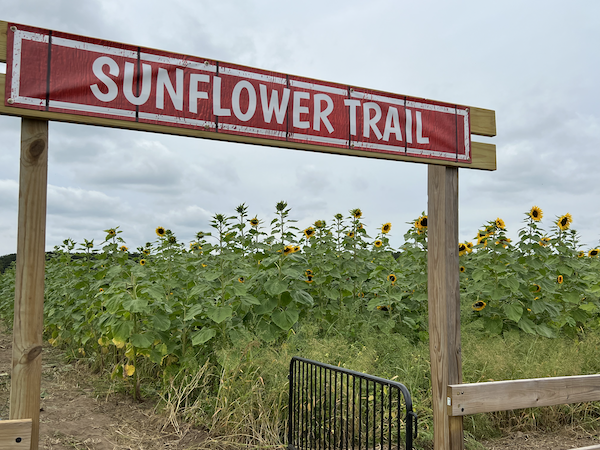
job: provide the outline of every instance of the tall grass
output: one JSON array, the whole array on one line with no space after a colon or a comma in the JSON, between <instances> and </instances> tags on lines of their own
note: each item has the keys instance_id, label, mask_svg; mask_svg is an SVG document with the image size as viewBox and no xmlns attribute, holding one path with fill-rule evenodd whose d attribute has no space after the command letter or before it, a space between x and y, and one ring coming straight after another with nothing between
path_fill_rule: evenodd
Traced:
<instances>
[{"instance_id":1,"label":"tall grass","mask_svg":"<svg viewBox=\"0 0 600 450\"><path fill-rule=\"evenodd\" d=\"M416 448L429 448L433 440L429 351L427 342L413 342L398 334L383 335L375 325L363 325L351 339L338 330L353 324L340 319L334 327L326 327L308 318L301 322L285 341L274 344L246 343L244 347L223 348L218 352L219 371L212 374L214 383L208 383L193 403L195 416L198 423L209 424L211 438L206 444L207 448L223 448L227 445L256 448L279 447L285 442L287 410L287 373L291 356L299 356L402 382L410 390L419 420L419 438ZM475 326L469 324L462 329L463 382L476 382L600 373L600 360L597 356L600 343L600 335L597 331L582 333L576 338L566 337L550 339L514 331L507 332L502 336L489 336ZM551 431L565 425L587 429L598 429L600 425L600 405L596 402L472 415L463 420L469 448L477 448L476 442L496 438L509 431Z\"/></svg>"}]
</instances>

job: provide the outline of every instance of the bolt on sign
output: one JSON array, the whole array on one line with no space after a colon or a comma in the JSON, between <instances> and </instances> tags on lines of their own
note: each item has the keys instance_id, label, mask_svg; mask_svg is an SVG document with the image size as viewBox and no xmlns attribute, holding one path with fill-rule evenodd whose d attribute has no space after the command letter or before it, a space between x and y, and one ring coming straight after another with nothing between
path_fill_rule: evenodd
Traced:
<instances>
[{"instance_id":1,"label":"bolt on sign","mask_svg":"<svg viewBox=\"0 0 600 450\"><path fill-rule=\"evenodd\" d=\"M88 117L81 123L93 123L95 119L121 122L123 128L144 129L156 125L177 128L173 133L209 138L356 155L427 162L443 161L469 167L472 161L471 116L469 107L405 96L258 69L201 58L9 23L6 37L7 69L3 112L10 114L11 108Z\"/></svg>"}]
</instances>

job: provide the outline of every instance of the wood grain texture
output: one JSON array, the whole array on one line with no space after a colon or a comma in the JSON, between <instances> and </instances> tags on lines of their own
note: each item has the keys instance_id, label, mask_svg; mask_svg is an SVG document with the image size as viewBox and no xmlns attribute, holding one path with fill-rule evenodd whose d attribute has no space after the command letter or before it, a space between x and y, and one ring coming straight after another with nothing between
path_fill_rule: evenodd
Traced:
<instances>
[{"instance_id":1,"label":"wood grain texture","mask_svg":"<svg viewBox=\"0 0 600 450\"><path fill-rule=\"evenodd\" d=\"M451 384L448 388L448 396L452 402L448 407L448 414L452 416L459 416L478 413L547 406L572 403L596 401L600 401L600 374L593 375L531 379L465 384Z\"/></svg>"},{"instance_id":2,"label":"wood grain texture","mask_svg":"<svg viewBox=\"0 0 600 450\"><path fill-rule=\"evenodd\" d=\"M463 429L462 418L448 416L446 409L447 387L444 383L449 380L448 384L457 384L462 382L462 371L460 321L459 267L458 250L458 168L429 166L428 171L428 303L433 415L434 425L434 450L463 450Z\"/></svg>"},{"instance_id":3,"label":"wood grain texture","mask_svg":"<svg viewBox=\"0 0 600 450\"><path fill-rule=\"evenodd\" d=\"M0 21L0 62L6 62L7 54L7 22L5 21Z\"/></svg>"},{"instance_id":4,"label":"wood grain texture","mask_svg":"<svg viewBox=\"0 0 600 450\"><path fill-rule=\"evenodd\" d=\"M31 441L32 419L24 419L22 420L4 420L0 421L0 449L5 450L28 450L31 445Z\"/></svg>"},{"instance_id":5,"label":"wood grain texture","mask_svg":"<svg viewBox=\"0 0 600 450\"><path fill-rule=\"evenodd\" d=\"M495 145L472 142L472 164L404 156L400 154L381 154L353 149L334 148L319 145L271 140L262 138L232 135L212 132L196 129L182 128L101 118L97 117L32 110L4 105L6 74L0 74L0 114L40 119L125 129L216 140L298 150L391 160L484 170L496 170L496 158Z\"/></svg>"},{"instance_id":6,"label":"wood grain texture","mask_svg":"<svg viewBox=\"0 0 600 450\"><path fill-rule=\"evenodd\" d=\"M470 107L471 121L471 133L477 135L491 137L496 136L496 128L495 111L487 109L472 107Z\"/></svg>"},{"instance_id":7,"label":"wood grain texture","mask_svg":"<svg viewBox=\"0 0 600 450\"><path fill-rule=\"evenodd\" d=\"M38 449L42 343L44 292L46 208L48 159L48 121L23 118L21 129L21 146L17 250L15 290L10 407L10 419L32 419L31 449Z\"/></svg>"}]
</instances>

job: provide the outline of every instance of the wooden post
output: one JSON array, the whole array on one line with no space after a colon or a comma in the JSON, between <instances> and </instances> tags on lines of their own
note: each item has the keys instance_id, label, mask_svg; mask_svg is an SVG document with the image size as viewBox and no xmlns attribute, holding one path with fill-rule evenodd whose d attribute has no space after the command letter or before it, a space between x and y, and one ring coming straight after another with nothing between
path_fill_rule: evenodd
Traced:
<instances>
[{"instance_id":1,"label":"wooden post","mask_svg":"<svg viewBox=\"0 0 600 450\"><path fill-rule=\"evenodd\" d=\"M22 420L4 420L0 421L0 449L7 450L26 450L30 448L31 444L31 439L32 419L24 419Z\"/></svg>"},{"instance_id":2,"label":"wooden post","mask_svg":"<svg viewBox=\"0 0 600 450\"><path fill-rule=\"evenodd\" d=\"M18 232L16 271L10 407L10 419L32 419L31 442L31 450L38 450L41 377L41 370L45 261L45 240L48 156L48 121L22 118L21 131L21 147L19 193Z\"/></svg>"},{"instance_id":3,"label":"wooden post","mask_svg":"<svg viewBox=\"0 0 600 450\"><path fill-rule=\"evenodd\" d=\"M460 384L462 380L462 371L460 325L459 261L458 255L458 168L428 165L428 300L431 376L433 396L432 402L434 425L434 450L463 450L463 430L462 417L450 417L447 412L447 385L452 384Z\"/></svg>"}]
</instances>

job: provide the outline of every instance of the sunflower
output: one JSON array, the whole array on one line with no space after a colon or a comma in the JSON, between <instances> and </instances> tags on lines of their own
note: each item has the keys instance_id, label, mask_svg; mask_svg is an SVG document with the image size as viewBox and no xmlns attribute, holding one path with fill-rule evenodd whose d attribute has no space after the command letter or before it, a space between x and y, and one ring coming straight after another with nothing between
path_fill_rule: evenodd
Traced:
<instances>
[{"instance_id":1,"label":"sunflower","mask_svg":"<svg viewBox=\"0 0 600 450\"><path fill-rule=\"evenodd\" d=\"M354 236L354 232L352 231L351 231L347 233L347 236L351 238L355 237Z\"/></svg>"},{"instance_id":2,"label":"sunflower","mask_svg":"<svg viewBox=\"0 0 600 450\"><path fill-rule=\"evenodd\" d=\"M510 238L500 238L497 242L496 240L496 245L501 245L504 247L502 248L507 248L508 244L512 241L511 240Z\"/></svg>"},{"instance_id":3,"label":"sunflower","mask_svg":"<svg viewBox=\"0 0 600 450\"><path fill-rule=\"evenodd\" d=\"M294 246L290 245L288 245L284 248L283 253L287 255L288 254L293 253Z\"/></svg>"},{"instance_id":4,"label":"sunflower","mask_svg":"<svg viewBox=\"0 0 600 450\"><path fill-rule=\"evenodd\" d=\"M242 276L241 275L238 279L238 282L243 283L245 282L245 278Z\"/></svg>"},{"instance_id":5,"label":"sunflower","mask_svg":"<svg viewBox=\"0 0 600 450\"><path fill-rule=\"evenodd\" d=\"M542 209L537 206L533 206L528 214L533 221L538 222L542 220L543 214Z\"/></svg>"},{"instance_id":6,"label":"sunflower","mask_svg":"<svg viewBox=\"0 0 600 450\"><path fill-rule=\"evenodd\" d=\"M536 284L533 284L533 292L540 292L541 290L541 289L540 285Z\"/></svg>"},{"instance_id":7,"label":"sunflower","mask_svg":"<svg viewBox=\"0 0 600 450\"><path fill-rule=\"evenodd\" d=\"M489 236L489 234L487 230L478 230L478 232L477 237L478 241Z\"/></svg>"},{"instance_id":8,"label":"sunflower","mask_svg":"<svg viewBox=\"0 0 600 450\"><path fill-rule=\"evenodd\" d=\"M546 247L548 243L550 243L551 238L549 237L542 237L539 243L540 246Z\"/></svg>"},{"instance_id":9,"label":"sunflower","mask_svg":"<svg viewBox=\"0 0 600 450\"><path fill-rule=\"evenodd\" d=\"M112 237L116 236L117 232L116 234L116 229L112 228L107 230L106 229L107 234ZM66 241L65 242L66 244Z\"/></svg>"},{"instance_id":10,"label":"sunflower","mask_svg":"<svg viewBox=\"0 0 600 450\"><path fill-rule=\"evenodd\" d=\"M310 284L311 283L313 282L313 277L312 275L308 275L306 280L305 281L305 282Z\"/></svg>"},{"instance_id":11,"label":"sunflower","mask_svg":"<svg viewBox=\"0 0 600 450\"><path fill-rule=\"evenodd\" d=\"M293 253L295 253L301 250L301 247L299 246L293 246Z\"/></svg>"},{"instance_id":12,"label":"sunflower","mask_svg":"<svg viewBox=\"0 0 600 450\"><path fill-rule=\"evenodd\" d=\"M580 251L578 254L578 258L581 258L585 256L585 252L584 251Z\"/></svg>"},{"instance_id":13,"label":"sunflower","mask_svg":"<svg viewBox=\"0 0 600 450\"><path fill-rule=\"evenodd\" d=\"M471 253L473 248L473 243L471 242L466 242L465 244L467 248L468 253Z\"/></svg>"},{"instance_id":14,"label":"sunflower","mask_svg":"<svg viewBox=\"0 0 600 450\"><path fill-rule=\"evenodd\" d=\"M391 282L392 284L393 285L394 285L397 279L395 275L396 274L390 274L389 276L388 274L387 280Z\"/></svg>"},{"instance_id":15,"label":"sunflower","mask_svg":"<svg viewBox=\"0 0 600 450\"><path fill-rule=\"evenodd\" d=\"M128 247L127 247L124 245L119 248L119 249L124 252L128 251Z\"/></svg>"},{"instance_id":16,"label":"sunflower","mask_svg":"<svg viewBox=\"0 0 600 450\"><path fill-rule=\"evenodd\" d=\"M325 227L325 223L326 224L324 220L318 220L314 222L314 226L317 228L321 228Z\"/></svg>"},{"instance_id":17,"label":"sunflower","mask_svg":"<svg viewBox=\"0 0 600 450\"><path fill-rule=\"evenodd\" d=\"M99 288L99 292L104 292L104 289L103 288Z\"/></svg>"},{"instance_id":18,"label":"sunflower","mask_svg":"<svg viewBox=\"0 0 600 450\"><path fill-rule=\"evenodd\" d=\"M459 252L459 256L461 256L467 253L468 252L467 247L464 243L460 243L458 247Z\"/></svg>"},{"instance_id":19,"label":"sunflower","mask_svg":"<svg viewBox=\"0 0 600 450\"><path fill-rule=\"evenodd\" d=\"M390 231L392 226L390 222L383 224L381 229L382 233L386 234Z\"/></svg>"},{"instance_id":20,"label":"sunflower","mask_svg":"<svg viewBox=\"0 0 600 450\"><path fill-rule=\"evenodd\" d=\"M172 235L168 237L168 242L171 244L176 244L177 242L176 237L173 235Z\"/></svg>"},{"instance_id":21,"label":"sunflower","mask_svg":"<svg viewBox=\"0 0 600 450\"><path fill-rule=\"evenodd\" d=\"M560 274L557 278L557 282L560 284L562 284L564 280L563 276L561 275Z\"/></svg>"},{"instance_id":22,"label":"sunflower","mask_svg":"<svg viewBox=\"0 0 600 450\"><path fill-rule=\"evenodd\" d=\"M482 301L478 301L472 304L472 309L475 311L479 311L483 310L486 306L486 303Z\"/></svg>"},{"instance_id":23,"label":"sunflower","mask_svg":"<svg viewBox=\"0 0 600 450\"><path fill-rule=\"evenodd\" d=\"M477 240L478 245L482 245L485 247L487 247L487 242L488 236L486 235L482 235L484 236L478 237L478 242Z\"/></svg>"},{"instance_id":24,"label":"sunflower","mask_svg":"<svg viewBox=\"0 0 600 450\"><path fill-rule=\"evenodd\" d=\"M599 255L600 251L600 249L596 248L595 249L591 249L588 253L588 256L591 257L597 257Z\"/></svg>"},{"instance_id":25,"label":"sunflower","mask_svg":"<svg viewBox=\"0 0 600 450\"><path fill-rule=\"evenodd\" d=\"M377 308L378 310L386 312L391 310L391 305L385 305L383 306L377 306Z\"/></svg>"},{"instance_id":26,"label":"sunflower","mask_svg":"<svg viewBox=\"0 0 600 450\"><path fill-rule=\"evenodd\" d=\"M557 222L557 226L562 230L567 230L570 226L572 222L572 218L571 214L567 213L559 218Z\"/></svg>"},{"instance_id":27,"label":"sunflower","mask_svg":"<svg viewBox=\"0 0 600 450\"><path fill-rule=\"evenodd\" d=\"M303 232L307 239L309 239L314 236L315 232L315 229L312 227L306 228Z\"/></svg>"},{"instance_id":28,"label":"sunflower","mask_svg":"<svg viewBox=\"0 0 600 450\"><path fill-rule=\"evenodd\" d=\"M362 211L358 208L351 211L352 216L356 219L360 219L362 216Z\"/></svg>"},{"instance_id":29,"label":"sunflower","mask_svg":"<svg viewBox=\"0 0 600 450\"><path fill-rule=\"evenodd\" d=\"M249 220L251 226L253 227L257 227L259 224L259 219L256 218L256 217Z\"/></svg>"},{"instance_id":30,"label":"sunflower","mask_svg":"<svg viewBox=\"0 0 600 450\"><path fill-rule=\"evenodd\" d=\"M460 266L459 270L460 270L461 273L464 273L466 270L465 266Z\"/></svg>"},{"instance_id":31,"label":"sunflower","mask_svg":"<svg viewBox=\"0 0 600 450\"><path fill-rule=\"evenodd\" d=\"M380 240L376 240L374 243L374 245L375 247L379 248L382 246L383 242Z\"/></svg>"},{"instance_id":32,"label":"sunflower","mask_svg":"<svg viewBox=\"0 0 600 450\"><path fill-rule=\"evenodd\" d=\"M503 230L506 228L505 223L501 218L497 218L495 221L495 224L496 228Z\"/></svg>"},{"instance_id":33,"label":"sunflower","mask_svg":"<svg viewBox=\"0 0 600 450\"><path fill-rule=\"evenodd\" d=\"M144 266L146 265L146 261L145 259L141 259L139 263L140 263L140 265Z\"/></svg>"},{"instance_id":34,"label":"sunflower","mask_svg":"<svg viewBox=\"0 0 600 450\"><path fill-rule=\"evenodd\" d=\"M150 255L150 251L151 253L150 249L147 248L142 251L145 256Z\"/></svg>"},{"instance_id":35,"label":"sunflower","mask_svg":"<svg viewBox=\"0 0 600 450\"><path fill-rule=\"evenodd\" d=\"M313 276L313 271L311 269L307 269L305 272L305 275L306 277Z\"/></svg>"},{"instance_id":36,"label":"sunflower","mask_svg":"<svg viewBox=\"0 0 600 450\"><path fill-rule=\"evenodd\" d=\"M166 235L166 231L164 227L158 226L155 231L158 236L160 237L164 237Z\"/></svg>"}]
</instances>

